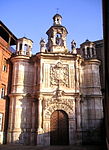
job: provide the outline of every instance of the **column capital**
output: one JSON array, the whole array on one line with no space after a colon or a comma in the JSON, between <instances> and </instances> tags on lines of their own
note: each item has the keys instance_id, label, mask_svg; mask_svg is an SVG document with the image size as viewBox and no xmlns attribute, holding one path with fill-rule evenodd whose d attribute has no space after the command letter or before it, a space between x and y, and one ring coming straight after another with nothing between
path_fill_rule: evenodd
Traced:
<instances>
[{"instance_id":1,"label":"column capital","mask_svg":"<svg viewBox=\"0 0 109 150\"><path fill-rule=\"evenodd\" d=\"M38 98L38 101L42 101L42 98Z\"/></svg>"},{"instance_id":2,"label":"column capital","mask_svg":"<svg viewBox=\"0 0 109 150\"><path fill-rule=\"evenodd\" d=\"M81 101L81 97L76 97L76 101L79 102Z\"/></svg>"},{"instance_id":3,"label":"column capital","mask_svg":"<svg viewBox=\"0 0 109 150\"><path fill-rule=\"evenodd\" d=\"M39 102L40 101L43 101L43 97L38 97Z\"/></svg>"}]
</instances>

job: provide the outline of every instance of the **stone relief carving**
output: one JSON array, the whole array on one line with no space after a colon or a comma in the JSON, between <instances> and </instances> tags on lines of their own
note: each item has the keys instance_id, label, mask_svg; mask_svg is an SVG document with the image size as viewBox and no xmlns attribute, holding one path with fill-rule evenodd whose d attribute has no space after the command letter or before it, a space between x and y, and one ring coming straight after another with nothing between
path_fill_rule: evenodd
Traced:
<instances>
[{"instance_id":1,"label":"stone relief carving","mask_svg":"<svg viewBox=\"0 0 109 150\"><path fill-rule=\"evenodd\" d=\"M58 100L50 99L45 99L43 103L44 117L46 118L50 116L48 115L50 115L56 110L63 110L69 114L67 115L71 115L71 113L74 117L75 111L75 99L56 99Z\"/></svg>"},{"instance_id":2,"label":"stone relief carving","mask_svg":"<svg viewBox=\"0 0 109 150\"><path fill-rule=\"evenodd\" d=\"M48 106L49 108L49 105L58 103L59 104L64 104L69 106L69 108L70 106L72 110L73 106L72 108L73 105L74 107L75 101L74 99L56 99L58 100L51 99L48 99L44 100L44 105L45 103L44 108L45 110Z\"/></svg>"},{"instance_id":3,"label":"stone relief carving","mask_svg":"<svg viewBox=\"0 0 109 150\"><path fill-rule=\"evenodd\" d=\"M50 70L50 84L53 85L59 86L60 85L68 87L69 81L69 70L68 65L64 64L63 64L60 62L59 62L55 65L51 65Z\"/></svg>"},{"instance_id":4,"label":"stone relief carving","mask_svg":"<svg viewBox=\"0 0 109 150\"><path fill-rule=\"evenodd\" d=\"M70 118L71 115L73 119L75 115L75 104L74 102L72 106L69 106L69 105L62 103L53 103L55 104L51 104L47 107L46 108L44 111L44 117L45 119L50 118L51 114L56 110L63 110L67 113Z\"/></svg>"}]
</instances>

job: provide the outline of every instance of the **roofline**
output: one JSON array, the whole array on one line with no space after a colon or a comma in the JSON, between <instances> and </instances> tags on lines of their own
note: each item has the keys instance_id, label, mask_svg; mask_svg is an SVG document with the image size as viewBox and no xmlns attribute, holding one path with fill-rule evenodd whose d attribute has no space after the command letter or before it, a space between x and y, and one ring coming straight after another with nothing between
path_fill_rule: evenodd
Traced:
<instances>
[{"instance_id":1,"label":"roofline","mask_svg":"<svg viewBox=\"0 0 109 150\"><path fill-rule=\"evenodd\" d=\"M57 13L57 15L56 13L53 17L53 20L56 16L60 16L62 19L62 16L61 15Z\"/></svg>"},{"instance_id":2,"label":"roofline","mask_svg":"<svg viewBox=\"0 0 109 150\"><path fill-rule=\"evenodd\" d=\"M19 40L24 39L22 38L29 40L33 43L34 42L30 39L24 36L24 37L17 39Z\"/></svg>"},{"instance_id":3,"label":"roofline","mask_svg":"<svg viewBox=\"0 0 109 150\"><path fill-rule=\"evenodd\" d=\"M51 26L47 31L46 34L48 35L49 30L53 28L60 28L60 27L65 29L68 35L68 32L66 28L67 27L65 27L61 25L53 26L55 25Z\"/></svg>"},{"instance_id":4,"label":"roofline","mask_svg":"<svg viewBox=\"0 0 109 150\"><path fill-rule=\"evenodd\" d=\"M94 43L101 42L103 43L105 41L103 39L99 40L93 41Z\"/></svg>"},{"instance_id":5,"label":"roofline","mask_svg":"<svg viewBox=\"0 0 109 150\"><path fill-rule=\"evenodd\" d=\"M12 39L17 40L17 37L8 29L4 23L0 20L0 26L2 26L5 31L9 33L7 34L9 34L14 38Z\"/></svg>"},{"instance_id":6,"label":"roofline","mask_svg":"<svg viewBox=\"0 0 109 150\"><path fill-rule=\"evenodd\" d=\"M80 46L91 43L94 44L94 42L90 41L86 42L88 41L81 43Z\"/></svg>"}]
</instances>

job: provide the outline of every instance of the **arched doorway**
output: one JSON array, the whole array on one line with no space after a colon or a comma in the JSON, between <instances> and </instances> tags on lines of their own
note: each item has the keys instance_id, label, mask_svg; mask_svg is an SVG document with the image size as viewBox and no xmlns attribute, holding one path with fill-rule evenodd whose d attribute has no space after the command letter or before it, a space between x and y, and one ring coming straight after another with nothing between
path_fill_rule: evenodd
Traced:
<instances>
[{"instance_id":1,"label":"arched doorway","mask_svg":"<svg viewBox=\"0 0 109 150\"><path fill-rule=\"evenodd\" d=\"M69 143L69 123L68 116L64 111L60 110L57 110L53 112L50 119L50 144L53 145L68 145Z\"/></svg>"}]
</instances>

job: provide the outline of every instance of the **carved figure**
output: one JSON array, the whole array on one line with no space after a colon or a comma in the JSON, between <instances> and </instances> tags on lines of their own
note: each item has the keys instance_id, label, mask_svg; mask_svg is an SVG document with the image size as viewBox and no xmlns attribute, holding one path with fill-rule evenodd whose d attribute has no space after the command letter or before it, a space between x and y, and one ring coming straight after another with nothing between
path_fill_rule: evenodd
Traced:
<instances>
[{"instance_id":1,"label":"carved figure","mask_svg":"<svg viewBox=\"0 0 109 150\"><path fill-rule=\"evenodd\" d=\"M76 42L74 40L71 42L71 46L72 50L75 48L76 48Z\"/></svg>"}]
</instances>

